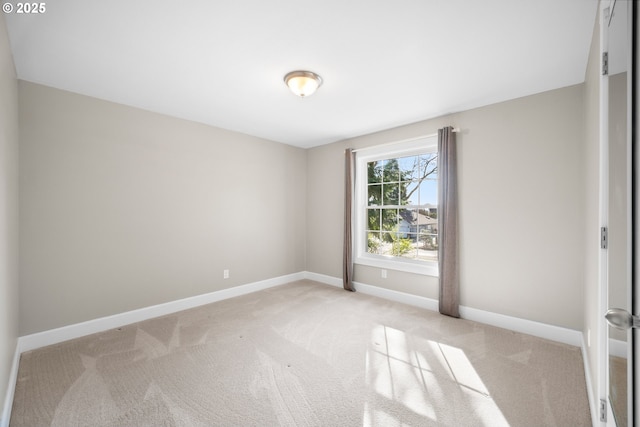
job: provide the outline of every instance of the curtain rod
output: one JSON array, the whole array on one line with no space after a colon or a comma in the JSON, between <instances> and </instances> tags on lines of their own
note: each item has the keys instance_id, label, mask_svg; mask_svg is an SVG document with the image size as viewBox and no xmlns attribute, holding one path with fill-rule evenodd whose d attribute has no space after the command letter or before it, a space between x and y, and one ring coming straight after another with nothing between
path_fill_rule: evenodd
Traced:
<instances>
[{"instance_id":1,"label":"curtain rod","mask_svg":"<svg viewBox=\"0 0 640 427\"><path fill-rule=\"evenodd\" d=\"M390 142L368 147L365 147L358 149L351 150L355 153L359 151L368 149L376 147L380 147L410 142L416 140L433 137L437 137L439 133L435 132L437 133L423 135L412 138L395 141ZM453 128L452 132L456 133L460 132L460 128Z\"/></svg>"}]
</instances>

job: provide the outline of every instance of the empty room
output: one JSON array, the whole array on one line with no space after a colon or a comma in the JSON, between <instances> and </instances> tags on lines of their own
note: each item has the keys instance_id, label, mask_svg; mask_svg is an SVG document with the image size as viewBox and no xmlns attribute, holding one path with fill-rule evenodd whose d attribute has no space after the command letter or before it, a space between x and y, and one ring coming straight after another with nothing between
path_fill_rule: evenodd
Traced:
<instances>
[{"instance_id":1,"label":"empty room","mask_svg":"<svg viewBox=\"0 0 640 427\"><path fill-rule=\"evenodd\" d=\"M0 22L0 426L638 426L637 318L635 215L635 71L636 1L572 0L241 1L61 0L31 3L6 0Z\"/></svg>"}]
</instances>

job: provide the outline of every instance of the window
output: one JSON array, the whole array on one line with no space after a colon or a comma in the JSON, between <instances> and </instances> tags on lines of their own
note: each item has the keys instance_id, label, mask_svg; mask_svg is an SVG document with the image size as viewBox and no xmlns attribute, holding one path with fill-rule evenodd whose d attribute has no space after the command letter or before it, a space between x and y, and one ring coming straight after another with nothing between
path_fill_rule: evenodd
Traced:
<instances>
[{"instance_id":1,"label":"window","mask_svg":"<svg viewBox=\"0 0 640 427\"><path fill-rule=\"evenodd\" d=\"M426 137L405 142L359 150L356 155L355 230L356 252L356 263L373 266L425 274L437 275L438 232L437 185L437 137Z\"/></svg>"}]
</instances>

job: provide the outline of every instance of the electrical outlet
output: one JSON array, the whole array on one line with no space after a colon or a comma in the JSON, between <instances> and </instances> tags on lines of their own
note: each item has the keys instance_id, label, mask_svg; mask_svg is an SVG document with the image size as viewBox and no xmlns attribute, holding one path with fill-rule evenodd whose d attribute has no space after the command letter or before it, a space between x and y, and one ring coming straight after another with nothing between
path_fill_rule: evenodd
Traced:
<instances>
[{"instance_id":1,"label":"electrical outlet","mask_svg":"<svg viewBox=\"0 0 640 427\"><path fill-rule=\"evenodd\" d=\"M230 270L227 269L223 270L223 277L224 279L228 279L230 276L229 271Z\"/></svg>"},{"instance_id":2,"label":"electrical outlet","mask_svg":"<svg viewBox=\"0 0 640 427\"><path fill-rule=\"evenodd\" d=\"M381 272L381 277L385 279L387 278L387 271L386 269L382 269Z\"/></svg>"}]
</instances>

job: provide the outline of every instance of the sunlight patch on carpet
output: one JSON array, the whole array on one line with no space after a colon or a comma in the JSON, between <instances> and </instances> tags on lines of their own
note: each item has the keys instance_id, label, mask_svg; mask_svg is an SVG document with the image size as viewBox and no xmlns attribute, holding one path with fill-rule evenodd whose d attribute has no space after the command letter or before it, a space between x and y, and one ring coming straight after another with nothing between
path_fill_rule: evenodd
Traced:
<instances>
[{"instance_id":1,"label":"sunlight patch on carpet","mask_svg":"<svg viewBox=\"0 0 640 427\"><path fill-rule=\"evenodd\" d=\"M371 387L377 395L376 399L382 398L401 405L415 414L430 420L438 421L439 406L444 402L450 401L469 408L469 412L481 425L492 426L508 426L509 424L501 410L491 397L489 391L463 349L431 340L420 340L419 350L412 349L412 338L402 331L385 325L376 325L371 332L370 350L365 354L365 365L367 385ZM393 411L381 410L379 406L366 402L364 408L363 425L402 425L401 421L393 417Z\"/></svg>"}]
</instances>

